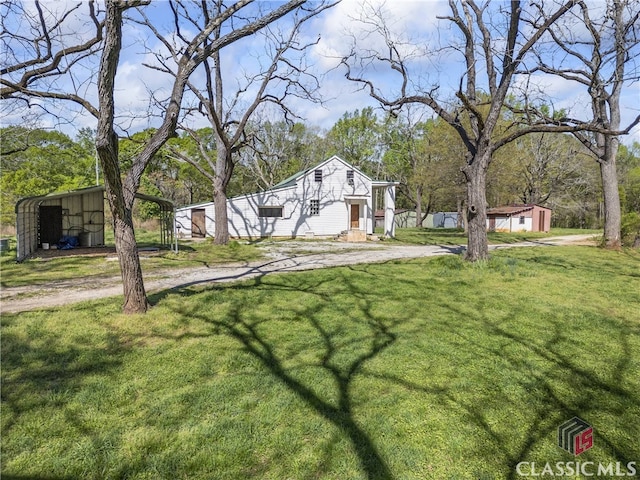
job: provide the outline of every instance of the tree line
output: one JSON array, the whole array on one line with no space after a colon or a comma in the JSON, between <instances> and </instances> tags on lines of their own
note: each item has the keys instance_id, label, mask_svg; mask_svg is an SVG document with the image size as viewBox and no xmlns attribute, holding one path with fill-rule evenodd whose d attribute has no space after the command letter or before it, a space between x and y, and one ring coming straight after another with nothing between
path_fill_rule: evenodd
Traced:
<instances>
[{"instance_id":1,"label":"tree line","mask_svg":"<svg viewBox=\"0 0 640 480\"><path fill-rule=\"evenodd\" d=\"M464 165L464 145L445 121L410 114L398 116L379 115L370 106L346 113L328 130L300 122L290 124L283 120L250 124L252 143L234 156L235 171L226 191L230 197L267 189L295 173L309 168L332 155L338 155L375 179L390 179L399 181L397 207L416 211L416 226L420 225L429 213L445 211L461 212L465 199L464 176L460 170ZM516 203L535 203L553 209L553 227L582 228L602 228L604 220L602 184L598 167L591 152L570 134L536 133L524 137L498 153L490 165L487 189L487 205L494 206ZM11 225L15 222L14 205L20 198L85 187L102 182L100 169L96 173L95 132L85 128L73 139L61 132L34 128L8 127L0 129L0 148L3 175L0 180L2 224ZM141 180L140 192L170 199L178 206L214 201L212 175L202 175L212 155L200 156L197 143L188 133L169 140L152 159ZM640 143L636 142L630 146L620 145L617 160L622 213L626 233L634 224L634 213L640 212ZM119 140L119 160L124 168L129 168L138 151L154 131L144 131ZM156 213L154 204L137 204L136 217L142 220L151 219ZM199 138L212 138L211 128L197 130Z\"/></svg>"},{"instance_id":2,"label":"tree line","mask_svg":"<svg viewBox=\"0 0 640 480\"><path fill-rule=\"evenodd\" d=\"M0 5L3 25L1 42L5 53L0 73L0 98L4 111L40 112L58 123L72 123L82 112L96 119L92 142L106 187L106 196L113 216L116 245L123 279L125 312L145 312L148 306L134 237L133 200L140 189L161 188L171 178L192 176L192 180L184 180L193 200L199 195L199 183L202 176L208 182L209 198L214 197L217 218L215 242L224 243L229 240L225 199L255 183L259 186L279 178L279 173L305 165L309 148L337 154L375 176L401 176L405 200L422 214L452 200L463 214L468 235L467 260L487 258L486 206L494 200L504 203L515 197L549 203L567 193L585 193L573 198L576 203L569 217L586 225L592 217L603 220L607 247L617 248L621 242L623 199L618 164L620 139L640 121L640 115L626 125L621 124L621 97L623 88L638 80L639 0L608 0L604 5L591 5L581 0L526 2L477 2L474 0L448 0L449 12L437 18L447 33L434 39L416 40L396 31L385 6L363 1L359 22L363 27L337 59L347 80L367 91L386 112L380 119L367 109L345 115L325 136L301 123L293 100L320 102L321 74L310 67L309 54L321 39L304 33L311 21L340 2L292 0L280 3L169 0L160 20L149 0L108 0L64 5L10 0ZM121 72L124 30L144 33L138 51L138 67L148 69L169 82L161 89L146 85L147 112L139 116L118 103L118 73ZM579 119L554 106L535 79L553 77L584 91L590 100L591 113ZM445 90L438 75L430 77L423 64L427 58L433 64L457 56L462 67L456 86ZM277 131L283 129L288 136L295 128L282 128L280 121L265 121L275 109L286 126L298 126L297 135L308 136L304 145L278 144ZM256 44L263 46L259 61L237 67L238 51ZM595 215L589 207L577 215L579 198L601 194L602 200ZM132 127L143 118L155 126L141 132L131 133ZM591 177L595 165L601 179L599 191ZM376 73L385 70L396 76L382 82ZM560 160L567 152L574 163L570 167ZM451 189L438 191L437 185L455 184ZM422 107L433 116L421 121ZM7 147L8 159L20 154Z\"/></svg>"}]
</instances>

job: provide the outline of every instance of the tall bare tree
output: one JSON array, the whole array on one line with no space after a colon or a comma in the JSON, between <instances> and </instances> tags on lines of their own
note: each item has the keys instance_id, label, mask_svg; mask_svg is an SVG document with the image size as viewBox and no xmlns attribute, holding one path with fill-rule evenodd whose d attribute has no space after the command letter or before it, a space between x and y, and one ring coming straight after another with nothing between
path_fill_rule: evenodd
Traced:
<instances>
[{"instance_id":1,"label":"tall bare tree","mask_svg":"<svg viewBox=\"0 0 640 480\"><path fill-rule=\"evenodd\" d=\"M385 13L380 9L368 12L360 21L368 26L367 41L370 45L374 36L382 37L385 50L355 49L341 61L347 70L346 78L362 85L380 104L392 110L414 103L426 104L441 118L454 128L466 147L466 162L462 169L466 182L467 193L466 212L468 239L466 258L472 262L489 257L486 229L486 191L487 171L495 151L523 135L535 131L574 131L585 127L568 123L550 126L538 125L516 128L515 119L512 128L502 128L499 121L504 110L512 99L514 79L518 69L536 44L555 22L575 6L577 0L552 5L552 10L543 13L517 0L506 3L477 2L473 0L449 0L450 15L438 18L450 22L462 43L456 44L454 39L446 38L451 44L442 49L448 54L461 53L464 65L455 94L457 105L447 104L446 93L440 92L440 82L426 86L420 85L418 76L411 75L415 58L423 59L430 52L418 54L416 44L395 35L385 21ZM399 93L385 92L367 73L370 67L385 65L399 77Z\"/></svg>"},{"instance_id":2,"label":"tall bare tree","mask_svg":"<svg viewBox=\"0 0 640 480\"><path fill-rule=\"evenodd\" d=\"M621 244L621 209L616 161L619 144L619 134L627 132L640 122L640 114L627 125L621 125L621 96L625 85L640 80L640 67L638 60L640 53L640 0L607 0L606 3L587 4L583 1L578 1L579 11L565 22L560 22L548 29L556 47L551 51L544 49L538 55L539 65L532 69L532 73L538 71L558 76L584 88L589 95L591 106L591 118L587 120L599 128L593 132L574 132L575 136L590 150L600 167L604 202L604 243L607 248L618 248Z\"/></svg>"},{"instance_id":3,"label":"tall bare tree","mask_svg":"<svg viewBox=\"0 0 640 480\"><path fill-rule=\"evenodd\" d=\"M3 28L4 47L11 53L11 61L2 71L0 99L42 103L48 100L64 100L79 105L97 119L96 149L103 168L108 201L114 218L115 239L123 280L124 302L123 310L127 313L141 313L147 311L148 305L137 248L132 218L133 203L145 169L153 157L169 138L175 134L187 82L196 68L225 46L256 32L304 4L306 0L292 0L273 9L257 14L239 14L254 0L240 0L219 11L189 37L180 36L183 46L174 56L176 66L170 96L164 100L160 126L147 141L126 172L121 171L118 155L118 137L115 131L115 106L114 89L122 43L123 12L134 7L146 6L149 1L129 0L107 0L103 21L94 1L47 11L39 1L34 2L35 12L25 11L19 3L11 3L2 14L3 24L13 28ZM85 8L92 30L91 35L81 34L60 39L63 23L78 19L71 14ZM90 83L91 76L82 80L75 68L88 63L101 49L102 53L97 73L97 85ZM97 87L98 106L91 102L96 94L92 87ZM50 112L60 118L65 116L52 108ZM226 27L223 34L216 34L224 23ZM67 82L55 81L62 76L68 78ZM174 2L169 2L171 8L176 9Z\"/></svg>"},{"instance_id":4,"label":"tall bare tree","mask_svg":"<svg viewBox=\"0 0 640 480\"><path fill-rule=\"evenodd\" d=\"M285 118L299 118L287 104L287 97L298 97L318 102L316 91L320 88L317 78L310 74L303 53L318 41L305 42L301 40L300 29L308 21L336 3L324 2L314 2L310 8L300 7L289 28L265 29L261 32L265 46L257 72L234 75L224 71L225 52L219 49L203 62L204 84L191 80L187 86L197 101L188 113L205 117L211 126L211 135L201 136L203 131L188 127L187 122L183 122L181 126L198 144L200 154L195 158L177 149L172 149L177 157L191 164L212 182L215 216L214 244L227 244L229 240L229 230L227 212L227 189L239 157L237 152L246 147L250 140L249 121L259 109L268 104L275 105L284 112ZM218 0L214 2L202 2L201 14L197 17L189 16L189 20L197 27L200 17L205 24L225 9L225 2ZM213 33L211 41L216 42L223 34L223 30L219 27ZM177 57L175 48L167 43L172 56ZM175 10L176 20L187 12ZM231 96L227 94L228 85L234 85ZM173 69L163 68L164 72L171 73Z\"/></svg>"},{"instance_id":5,"label":"tall bare tree","mask_svg":"<svg viewBox=\"0 0 640 480\"><path fill-rule=\"evenodd\" d=\"M321 136L319 127L307 127L303 122L296 122L293 126L284 120L272 121L259 118L252 122L250 135L251 141L249 148L240 151L240 164L246 178L243 185L244 193L254 192L256 188L263 190L272 186L298 172L311 167L321 158L327 158L327 152L328 147Z\"/></svg>"}]
</instances>

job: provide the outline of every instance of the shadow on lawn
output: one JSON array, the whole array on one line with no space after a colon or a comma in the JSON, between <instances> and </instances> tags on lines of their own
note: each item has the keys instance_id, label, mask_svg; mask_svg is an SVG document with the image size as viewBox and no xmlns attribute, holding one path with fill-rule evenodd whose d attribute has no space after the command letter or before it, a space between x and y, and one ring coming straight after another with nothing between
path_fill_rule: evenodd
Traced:
<instances>
[{"instance_id":1,"label":"shadow on lawn","mask_svg":"<svg viewBox=\"0 0 640 480\"><path fill-rule=\"evenodd\" d=\"M411 332L396 330L404 315L394 316L395 322L381 316L378 309L382 301L373 290L356 284L352 276L334 271L333 275L319 276L315 283L307 276L301 284L271 276L267 283L263 276L239 285L211 288L247 292L263 289L318 296L320 305L301 310L296 307L296 317L312 326L322 345L319 366L330 375L336 385L337 401L329 402L314 391L313 385L300 380L285 363L290 357L282 354L279 345L263 334L262 324L270 320L253 316L253 304L235 301L222 319L197 312L188 315L213 325L217 331L232 336L273 375L349 439L367 479L394 479L393 474L376 446L378 440L367 435L366 426L355 421L352 397L355 377L374 377L407 390L422 393L453 415L463 412L460 422L467 421L483 432L487 440L476 442L475 453L481 458L500 458L494 464L510 479L519 478L515 466L522 461L532 461L536 451L555 437L558 425L574 416L586 419L598 415L621 417L640 407L638 396L624 387L623 380L631 375L633 355L628 337L634 333L622 324L611 324L609 329L619 340L619 356L610 374L601 375L592 367L582 367L566 348L573 342L572 331L560 314L547 322L550 330L542 342L518 333L511 323L496 320L491 306L480 297L473 320L459 323L449 322L434 330L440 341L451 345L452 353L462 341L465 348L495 364L504 364L504 374L514 379L507 387L526 392L501 399L498 391L483 392L478 396L431 382L426 374L424 382L409 381L398 371L375 372L365 370L365 365L400 339L404 341ZM343 311L345 318L356 317L368 328L345 344L344 332L332 331L322 319L322 310L332 303L332 298L322 295L323 278L341 285L342 290L352 296L354 311ZM637 459L638 450L607 434L607 425L595 425L597 447L624 465ZM496 425L496 409L512 410L524 416L523 424L505 432L504 425ZM458 318L469 317L469 310L461 308L456 302L443 299L440 307L450 310ZM401 278L409 290L427 292L428 287L415 279ZM490 389L495 386L480 368L479 375L473 382ZM371 275L374 282L383 281L366 267L350 267L362 275ZM474 333L476 329L489 338L478 341ZM353 352L348 347L358 343L366 347ZM557 458L569 460L559 448ZM425 312L424 322L433 322L429 313ZM181 295L194 295L193 290L182 290ZM163 292L154 298L156 302L170 292ZM516 312L504 313L505 319L511 318ZM476 300L469 298L466 305L471 307ZM615 322L603 316L602 322ZM345 325L345 329L353 328L354 323ZM481 479L486 473L475 472ZM486 375L498 374L494 369Z\"/></svg>"},{"instance_id":2,"label":"shadow on lawn","mask_svg":"<svg viewBox=\"0 0 640 480\"><path fill-rule=\"evenodd\" d=\"M234 339L271 374L339 432L333 440L348 439L364 476L370 480L391 480L395 477L379 448L385 438L374 438L360 419L363 406L354 404L355 380L373 377L406 390L422 393L425 402L433 401L455 421L470 423L480 432L479 441L472 443L469 454L492 460L491 465L505 472L504 478L518 479L515 467L519 461L531 461L536 449L553 437L558 424L576 415L589 422L591 415L604 414L635 422L631 412L640 408L637 392L626 390L623 379L632 375L634 354L628 338L638 332L603 315L597 322L612 322L605 331L615 335L620 346L613 365L604 365L605 372L579 364L566 347L572 344L575 331L567 327L559 312L543 324L549 327L543 338L529 338L510 320L517 312L504 312L497 319L492 305L476 292L479 286L465 287L460 298L437 298L426 306L448 310L460 322L441 321L421 303L418 320L410 309L388 317L383 314L385 299L375 286L381 282L403 282L399 295L436 296L444 291L431 286L422 278L408 278L401 273L375 265L320 271L315 275L258 277L240 284L209 287L205 292L225 291L229 305L224 314L207 312L205 300L189 303L189 297L203 294L192 289L177 290L185 300L173 303L176 316L212 325L203 335L224 334ZM136 342L125 342L116 330L107 336L103 348L95 348L96 342L66 341L62 333L36 329L23 338L7 333L3 335L3 373L10 372L3 380L3 437L20 417L30 411L55 407L56 396L42 397L41 392L60 394L60 408L65 408L65 395L74 395L88 376L117 370ZM454 375L476 375L468 384L470 389L480 386L477 392L449 386L449 378L432 380L427 370L419 380L409 380L398 368L366 367L389 349L406 348L408 338L426 333L430 342L438 342L447 359L461 360L455 353L464 349L481 367L456 371ZM306 327L306 341L283 343L256 304L263 292L276 299L279 293L318 301L298 304L286 313ZM313 383L300 378L291 358L313 347L318 354L313 364L332 380L332 392L318 392ZM624 464L637 459L637 447L603 433L605 426L596 425L596 445ZM496 422L496 410L511 408L525 418L521 426L507 417L511 430ZM91 438L97 453L104 444L99 433L84 427L80 418L66 418L82 434ZM509 387L525 394L499 392L500 375L509 377ZM326 448L317 468L322 469L331 459L331 448ZM324 292L336 292L352 300L339 302ZM154 304L176 290L150 296ZM180 340L201 334L183 334L170 340ZM108 460L104 458L95 471L103 471ZM451 274L447 285L456 285L456 275ZM344 317L344 322L326 321L334 316ZM415 350L416 354L435 355L432 351ZM484 478L486 472L475 472L474 478ZM464 307L456 301L464 297ZM6 322L18 321L18 316Z\"/></svg>"},{"instance_id":3,"label":"shadow on lawn","mask_svg":"<svg viewBox=\"0 0 640 480\"><path fill-rule=\"evenodd\" d=\"M6 331L2 333L2 389L1 393L3 424L2 431L4 459L10 457L16 438L21 442L47 442L48 431L45 436L34 433L33 439L22 438L11 431L14 427L25 428L24 422L46 422L47 411L52 415L61 414L69 425L89 437L97 452L104 448L99 432L85 427L81 416L70 410L69 401L83 389L85 380L94 375L104 375L120 368L123 363L122 359L130 348L122 343L118 335L114 333L106 334L103 348L96 348L94 339L65 339L66 332L56 332L35 326L28 331L29 335L22 337ZM2 471L1 479L65 480L74 476L48 474L32 474L18 475ZM21 320L19 316L3 319L3 328ZM106 460L102 458L103 465L98 465L98 470L106 465ZM7 444L7 439L13 439L12 444ZM33 449L38 450L39 446L34 444ZM25 448L22 443L17 450ZM41 427L35 426L35 432ZM4 471L7 462L3 466Z\"/></svg>"},{"instance_id":4,"label":"shadow on lawn","mask_svg":"<svg viewBox=\"0 0 640 480\"><path fill-rule=\"evenodd\" d=\"M278 353L278 346L259 333L261 324L272 319L254 319L251 304L235 302L224 319L215 319L204 314L189 313L189 317L198 319L214 326L217 331L232 336L271 373L292 392L305 401L315 412L333 425L349 439L363 472L368 480L393 480L393 475L364 426L359 425L354 416L351 392L353 380L367 362L378 355L395 342L397 336L391 331L392 325L387 325L384 320L374 313L367 292L362 291L345 276L342 285L356 300L359 306L357 315L363 315L367 326L366 332L344 344L344 331L333 331L324 325L320 318L323 307L310 307L299 314L300 319L307 321L320 336L322 347L320 366L332 377L337 389L337 400L332 402L315 392L312 385L308 385L294 375L293 371L283 365L287 357ZM331 305L331 298L317 293L323 282L295 286L271 281L266 288L273 290L283 290L316 295L322 299L322 305ZM231 290L252 290L263 286L263 275L249 283L228 287L213 287ZM349 361L337 360L345 346L366 345L366 349L360 348L359 353L349 357ZM330 448L324 452L326 457L319 462L320 468L330 460ZM355 313L344 311L345 320ZM180 292L184 295L191 295L193 291L188 290ZM164 294L154 297L154 304ZM343 342L338 346L338 339Z\"/></svg>"},{"instance_id":5,"label":"shadow on lawn","mask_svg":"<svg viewBox=\"0 0 640 480\"><path fill-rule=\"evenodd\" d=\"M489 411L496 405L485 405L481 402L461 401L451 397L450 393L442 392L445 398L456 403L466 411L471 421L487 433L491 440L490 444L478 445L479 455L488 457L499 454L508 468L507 479L514 480L520 477L516 469L517 463L535 460L534 449L542 442L555 441L558 426L563 422L577 416L589 422L591 416L609 415L613 418L629 415L631 409L640 409L640 399L636 393L624 387L624 377L633 378L631 363L633 357L628 338L634 333L623 324L612 325L613 321L603 317L600 321L604 323L608 322L617 335L620 354L614 366L607 365L610 375L581 366L578 359L566 348L574 341L572 329L567 326L559 314L552 322L553 326L545 342L539 344L538 339L516 334L511 328L505 328L501 319L496 319L480 306L477 315L477 328L484 330L495 341L500 342L500 347L491 347L486 343L480 343L474 340L473 333L451 329L449 333L462 338L470 348L481 357L485 356L507 364L509 370L520 373L528 371L528 378L518 382L518 386L527 390L529 400L528 404L527 425L523 425L521 430L509 432L509 438L487 419ZM605 433L609 425L593 425L595 429L595 443L600 450L604 450L623 465L636 460L640 451L630 442L615 441ZM553 463L557 460L575 461L576 457L558 449L558 456L544 460ZM629 437L634 438L632 413L628 422L622 422L629 429ZM468 312L449 305L458 315L468 315ZM588 452L582 460L592 460ZM515 443L512 437L523 439Z\"/></svg>"}]
</instances>

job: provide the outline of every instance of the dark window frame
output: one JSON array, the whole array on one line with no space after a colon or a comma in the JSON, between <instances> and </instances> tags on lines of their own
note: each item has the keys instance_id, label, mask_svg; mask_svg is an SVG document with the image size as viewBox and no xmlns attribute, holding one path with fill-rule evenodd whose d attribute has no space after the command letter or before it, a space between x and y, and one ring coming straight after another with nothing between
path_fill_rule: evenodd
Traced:
<instances>
[{"instance_id":1,"label":"dark window frame","mask_svg":"<svg viewBox=\"0 0 640 480\"><path fill-rule=\"evenodd\" d=\"M311 201L310 199L309 212L310 216L318 216L320 213L320 201L316 199L312 199Z\"/></svg>"},{"instance_id":2,"label":"dark window frame","mask_svg":"<svg viewBox=\"0 0 640 480\"><path fill-rule=\"evenodd\" d=\"M354 174L354 170L347 170L347 184L353 186L355 181L354 178L355 178Z\"/></svg>"},{"instance_id":3,"label":"dark window frame","mask_svg":"<svg viewBox=\"0 0 640 480\"><path fill-rule=\"evenodd\" d=\"M267 205L263 206L258 206L258 218L281 218L285 215L283 215L284 206L270 206Z\"/></svg>"},{"instance_id":4,"label":"dark window frame","mask_svg":"<svg viewBox=\"0 0 640 480\"><path fill-rule=\"evenodd\" d=\"M323 174L322 169L316 169L314 172L314 176L315 182L322 182L323 176Z\"/></svg>"}]
</instances>

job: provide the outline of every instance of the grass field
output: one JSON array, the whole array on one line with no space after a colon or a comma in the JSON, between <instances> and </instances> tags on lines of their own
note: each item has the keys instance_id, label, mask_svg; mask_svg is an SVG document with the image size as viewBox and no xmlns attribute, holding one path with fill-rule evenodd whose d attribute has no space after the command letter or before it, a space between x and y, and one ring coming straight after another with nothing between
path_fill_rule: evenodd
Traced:
<instances>
[{"instance_id":1,"label":"grass field","mask_svg":"<svg viewBox=\"0 0 640 480\"><path fill-rule=\"evenodd\" d=\"M116 301L84 303L69 308L2 316L2 479L61 479L514 479L518 462L640 462L640 252L611 252L592 247L543 247L497 251L489 262L471 265L454 256L269 276L241 283L165 293L152 298L155 306L146 316L123 316ZM594 426L594 447L577 458L555 446L557 426L576 415Z\"/></svg>"},{"instance_id":2,"label":"grass field","mask_svg":"<svg viewBox=\"0 0 640 480\"><path fill-rule=\"evenodd\" d=\"M120 269L114 254L110 260L102 256L64 256L56 258L34 258L21 263L15 263L15 238L10 242L14 248L0 257L0 286L5 287L16 287L81 277L90 282L95 278L107 276L119 276ZM256 246L261 242L250 243L233 241L227 246L214 245L209 238L205 241L180 240L179 253L175 253L164 247L156 253L143 252L141 258L144 272L165 269L205 266L231 262L246 262L259 259L264 253ZM397 230L397 238L387 242L396 243L426 245L430 244L445 245L465 245L467 240L463 231L456 229L439 229L410 228ZM512 243L559 235L592 233L596 236L602 233L597 230L554 229L549 233L505 233L489 232L490 243ZM141 230L136 233L138 244L142 247L158 247L158 233ZM106 240L108 245L113 245L112 231Z\"/></svg>"},{"instance_id":3,"label":"grass field","mask_svg":"<svg viewBox=\"0 0 640 480\"><path fill-rule=\"evenodd\" d=\"M81 277L90 282L97 277L114 276L120 275L119 263L114 253L111 257L99 256L62 256L55 258L33 258L21 263L15 263L15 249L0 257L1 278L0 285L4 287L13 287L38 284L51 281L64 280ZM254 245L232 241L226 246L214 245L211 240L203 241L182 241L178 253L165 248L156 252L141 252L141 261L144 272L158 270L204 266L233 262L245 262L258 259L262 255ZM139 246L156 246L153 242L146 241L143 233Z\"/></svg>"},{"instance_id":4,"label":"grass field","mask_svg":"<svg viewBox=\"0 0 640 480\"><path fill-rule=\"evenodd\" d=\"M402 243L426 245L467 245L467 236L462 229L449 229L439 228L435 229L421 228L400 228L396 230L396 238L391 241L396 241ZM595 239L602 236L602 230L554 228L549 232L487 232L489 244L512 243L522 242L557 236L583 234L593 234ZM382 229L378 231L382 234Z\"/></svg>"}]
</instances>

